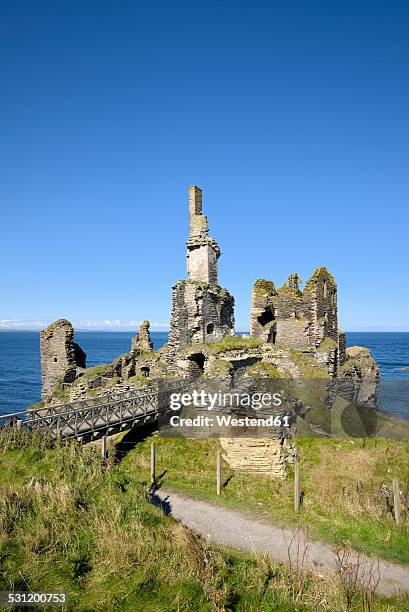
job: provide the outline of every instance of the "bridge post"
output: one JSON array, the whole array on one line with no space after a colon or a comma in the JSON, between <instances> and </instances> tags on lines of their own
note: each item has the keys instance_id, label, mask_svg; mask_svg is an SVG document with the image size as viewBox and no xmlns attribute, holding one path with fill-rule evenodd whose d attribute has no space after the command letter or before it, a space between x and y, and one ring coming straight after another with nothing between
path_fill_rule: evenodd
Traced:
<instances>
[{"instance_id":1,"label":"bridge post","mask_svg":"<svg viewBox=\"0 0 409 612\"><path fill-rule=\"evenodd\" d=\"M401 511L400 496L399 486L399 482L397 478L393 478L392 484L393 494L393 507L395 520L396 524L399 524L400 520Z\"/></svg>"},{"instance_id":2,"label":"bridge post","mask_svg":"<svg viewBox=\"0 0 409 612\"><path fill-rule=\"evenodd\" d=\"M222 495L221 494L222 473L222 466L221 453L219 450L217 453L217 459L216 474L217 478L216 483L216 491L218 496Z\"/></svg>"},{"instance_id":3,"label":"bridge post","mask_svg":"<svg viewBox=\"0 0 409 612\"><path fill-rule=\"evenodd\" d=\"M156 479L156 446L154 442L152 442L151 445L151 484L155 483Z\"/></svg>"},{"instance_id":4,"label":"bridge post","mask_svg":"<svg viewBox=\"0 0 409 612\"><path fill-rule=\"evenodd\" d=\"M297 514L300 510L301 500L301 484L300 467L297 461L294 467L294 510Z\"/></svg>"},{"instance_id":5,"label":"bridge post","mask_svg":"<svg viewBox=\"0 0 409 612\"><path fill-rule=\"evenodd\" d=\"M102 438L102 450L101 448L102 459L104 462L107 458L107 438L105 434Z\"/></svg>"}]
</instances>

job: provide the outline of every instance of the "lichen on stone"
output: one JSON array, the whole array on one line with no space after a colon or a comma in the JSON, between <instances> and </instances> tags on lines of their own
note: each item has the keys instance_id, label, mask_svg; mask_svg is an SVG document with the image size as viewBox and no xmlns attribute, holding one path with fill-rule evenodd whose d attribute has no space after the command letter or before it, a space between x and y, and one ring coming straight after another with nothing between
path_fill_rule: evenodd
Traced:
<instances>
[{"instance_id":1,"label":"lichen on stone","mask_svg":"<svg viewBox=\"0 0 409 612\"><path fill-rule=\"evenodd\" d=\"M265 279L258 279L254 282L253 287L253 292L259 292L265 294L274 294L276 291L275 286L273 282Z\"/></svg>"}]
</instances>

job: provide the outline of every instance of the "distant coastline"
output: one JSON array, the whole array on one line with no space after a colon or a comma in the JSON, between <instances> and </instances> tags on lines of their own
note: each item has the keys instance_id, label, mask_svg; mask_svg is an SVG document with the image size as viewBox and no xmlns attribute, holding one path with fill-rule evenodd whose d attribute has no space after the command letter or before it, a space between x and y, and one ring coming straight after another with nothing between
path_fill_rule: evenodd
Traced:
<instances>
[{"instance_id":1,"label":"distant coastline","mask_svg":"<svg viewBox=\"0 0 409 612\"><path fill-rule=\"evenodd\" d=\"M126 328L104 328L82 327L75 327L75 332L86 333L126 333L135 332L138 328L138 324L137 326ZM344 329L345 333L378 333L409 334L409 329L405 328L381 328L377 329L369 328L355 328L351 329ZM35 328L26 328L0 327L0 333L40 333L43 327ZM162 333L166 333L169 331L169 327L157 327L152 331ZM250 333L249 330L237 330L236 334L246 334Z\"/></svg>"},{"instance_id":2,"label":"distant coastline","mask_svg":"<svg viewBox=\"0 0 409 612\"><path fill-rule=\"evenodd\" d=\"M1 329L0 338L0 413L4 414L25 408L39 400L41 393L41 380L39 334L41 330ZM409 368L409 332L347 332L347 346L359 345L369 347L381 370L381 375L389 395L393 393L393 402L396 406L396 416L409 415L409 371L404 368ZM91 367L99 364L112 362L115 358L130 350L131 339L135 334L135 329L127 331L114 331L110 330L98 331L94 329L81 330L77 328L78 339L87 354L87 365ZM155 348L160 348L168 339L168 330L159 331L153 330L152 337ZM405 397L408 397L408 406L402 406ZM241 330L236 333L249 333Z\"/></svg>"}]
</instances>

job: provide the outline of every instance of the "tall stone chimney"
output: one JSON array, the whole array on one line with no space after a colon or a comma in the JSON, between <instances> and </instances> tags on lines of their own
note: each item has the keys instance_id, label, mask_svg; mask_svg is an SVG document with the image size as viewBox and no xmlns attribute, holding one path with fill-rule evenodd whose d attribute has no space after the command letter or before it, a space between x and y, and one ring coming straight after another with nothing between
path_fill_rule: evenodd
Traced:
<instances>
[{"instance_id":1,"label":"tall stone chimney","mask_svg":"<svg viewBox=\"0 0 409 612\"><path fill-rule=\"evenodd\" d=\"M171 369L176 368L177 354L180 348L189 345L206 342L213 342L234 334L234 298L228 291L218 285L217 261L220 254L220 249L215 240L208 235L208 225L207 218L202 213L202 190L196 186L189 186L189 237L187 243L187 265L188 279L176 283L173 288L172 299L172 311L168 344L168 364Z\"/></svg>"},{"instance_id":2,"label":"tall stone chimney","mask_svg":"<svg viewBox=\"0 0 409 612\"><path fill-rule=\"evenodd\" d=\"M202 214L202 190L196 186L189 186L189 238L187 242L187 270L189 280L202 282L214 285L218 285L218 279L217 260L221 253L219 247L213 238L209 237L207 217Z\"/></svg>"}]
</instances>

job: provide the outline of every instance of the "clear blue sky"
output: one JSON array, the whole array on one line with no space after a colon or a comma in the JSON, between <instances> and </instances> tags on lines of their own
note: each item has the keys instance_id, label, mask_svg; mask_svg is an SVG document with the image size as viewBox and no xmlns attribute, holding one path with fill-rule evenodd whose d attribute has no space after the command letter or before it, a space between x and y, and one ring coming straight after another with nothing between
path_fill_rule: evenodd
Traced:
<instances>
[{"instance_id":1,"label":"clear blue sky","mask_svg":"<svg viewBox=\"0 0 409 612\"><path fill-rule=\"evenodd\" d=\"M172 282L185 277L185 241L187 237L187 186L195 183L204 189L204 209L213 235L221 246L220 282L235 295L237 329L247 328L252 281L261 276L282 284L290 272L296 272L306 281L315 267L325 265L335 275L339 288L340 322L344 329L409 328L408 306L409 78L409 5L405 0L249 2L35 1L0 1L0 125L1 281L0 320L18 319L23 326L64 317L74 321L139 321L147 317L156 324L169 322Z\"/></svg>"}]
</instances>

